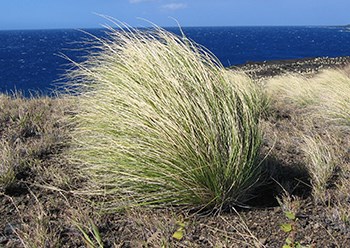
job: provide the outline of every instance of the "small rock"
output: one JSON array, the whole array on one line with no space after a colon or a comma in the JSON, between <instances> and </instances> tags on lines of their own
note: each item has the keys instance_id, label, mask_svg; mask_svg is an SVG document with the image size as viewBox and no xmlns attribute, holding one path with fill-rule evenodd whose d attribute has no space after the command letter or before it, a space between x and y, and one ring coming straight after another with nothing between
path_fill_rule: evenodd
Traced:
<instances>
[{"instance_id":1,"label":"small rock","mask_svg":"<svg viewBox=\"0 0 350 248\"><path fill-rule=\"evenodd\" d=\"M3 245L7 243L8 242L8 238L4 236L0 236L0 245Z\"/></svg>"},{"instance_id":2,"label":"small rock","mask_svg":"<svg viewBox=\"0 0 350 248\"><path fill-rule=\"evenodd\" d=\"M260 238L259 241L262 245L265 245L267 241L267 238Z\"/></svg>"},{"instance_id":3,"label":"small rock","mask_svg":"<svg viewBox=\"0 0 350 248\"><path fill-rule=\"evenodd\" d=\"M6 225L3 231L3 233L7 236L9 236L15 234L15 230L17 227L17 225L14 225L10 223Z\"/></svg>"}]
</instances>

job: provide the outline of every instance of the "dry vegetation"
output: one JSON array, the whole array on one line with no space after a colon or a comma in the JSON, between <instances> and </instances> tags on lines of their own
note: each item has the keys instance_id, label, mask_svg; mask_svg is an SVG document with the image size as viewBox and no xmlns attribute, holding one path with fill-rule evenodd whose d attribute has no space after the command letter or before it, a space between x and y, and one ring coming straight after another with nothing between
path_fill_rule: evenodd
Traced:
<instances>
[{"instance_id":1,"label":"dry vegetation","mask_svg":"<svg viewBox=\"0 0 350 248\"><path fill-rule=\"evenodd\" d=\"M337 225L339 232L346 234L342 243L330 235L335 246L342 247L347 246L349 229L348 214L344 214L349 210L349 193L345 193L345 188L349 189L349 154L350 141L349 136L350 128L348 120L350 106L349 102L350 86L349 67L342 69L327 70L311 77L298 74L279 76L265 81L266 91L272 99L272 107L275 114L282 115L282 119L287 119L288 123L274 120L274 125L279 124L285 125L281 127L268 127L277 130L277 145L288 146L289 152L292 148L293 153L290 157L290 161L299 165L306 170L314 206L314 212L317 207L326 214L321 214L326 221L327 225Z\"/></svg>"},{"instance_id":2,"label":"dry vegetation","mask_svg":"<svg viewBox=\"0 0 350 248\"><path fill-rule=\"evenodd\" d=\"M184 78L200 93L194 101L185 101L187 111L200 106L193 104L198 101L232 128L237 127L235 120L225 115L236 114L237 108L232 112L221 112L213 106L219 104L229 111L230 98L240 96L245 100L244 110L258 116L259 122L248 123L257 127L244 127L246 132L258 127L263 136L261 147L253 160L258 162L259 170L249 171L260 174L248 177L249 185L254 186L256 178L263 177L266 181L262 186L248 190L244 186L242 192L256 196L243 204L238 204L237 198L224 197L207 209L192 208L195 204L202 207L204 203L187 196L191 193L208 191L208 181L214 182L215 175L189 183L178 174L176 179L192 186L200 184L201 188L189 188L176 195L175 205L161 197L157 208L129 206L121 211L103 211L110 208L111 194L114 205L118 200L120 182L110 179L119 176L120 170L126 170L127 162L144 166L141 154L145 156L148 163L160 164L159 158L168 165L161 170L167 171L172 163L179 166L182 162L192 169L197 158L208 165L225 159L218 149L212 153L215 160L208 160L204 153L197 154L189 162L179 156L170 161L170 155L177 155L175 148L183 148L184 144L199 146L202 141L193 132L188 136L178 132L180 124L176 122L185 114L191 119L189 112L174 113L176 118L166 115L152 109L152 102L157 100L163 112L167 110L164 104L166 100L171 101L174 108L176 98L156 98L134 91L140 84L129 86L133 81L137 82L143 76L136 69L113 82L128 79L128 85L110 85L104 76L110 77L104 65L97 74L90 74L93 70L85 71L92 81L103 81L106 88L93 89L87 86L87 95L72 97L65 96L54 98L42 97L27 99L17 96L0 96L0 247L283 247L350 247L350 137L350 100L350 78L348 69L323 71L315 75L284 75L259 80L253 84L250 78L240 72L228 72L205 59L205 66L195 60L201 57L197 54L189 61L176 61L187 64L180 72L172 64L156 75L156 67L169 59L150 52L151 61L161 61L154 67L150 67L150 63L145 63L143 70L148 70L148 86L150 90L156 85L150 83L155 75L164 81L179 82ZM204 115L189 123L207 133L209 129L218 132L231 133L224 125L206 127ZM154 180L155 171L136 180L129 170L122 182L130 190L135 189L136 185L126 184L132 179L137 183ZM72 163L72 155L85 144L95 157L83 162L81 157ZM108 179L110 183L107 194L100 194L101 183L97 184L94 175L81 173L84 168L99 174L99 178ZM157 117L153 121L161 128L141 131L135 120L143 120L143 129L150 114ZM139 141L131 148L126 145L125 140L136 134L153 146L147 149ZM121 143L129 156L121 159L126 163L111 173L111 156L115 164L122 155L119 150ZM116 99L123 104L119 106L124 118L108 117L109 111L115 113L116 109L109 106ZM122 136L123 144L110 132L115 123L129 134ZM169 140L172 135L184 135L182 142L171 148ZM158 96L165 92L167 96L173 92L169 84L158 86ZM126 98L132 96L145 101L134 101L135 106L126 108ZM126 87L128 91L121 97L112 93ZM182 194L192 200L179 205ZM105 171L91 169L91 164L99 164ZM218 145L216 137L205 144ZM205 68L198 76L192 69ZM87 123L78 122L82 112ZM153 139L147 140L146 133L151 131ZM207 82L208 90L200 85L202 81ZM188 175L187 167L181 167L181 171ZM178 129L168 128L165 124L175 125ZM156 182L170 180L164 172L165 177ZM220 166L215 166L215 173L220 173ZM157 141L156 136L170 138ZM169 152L166 160L161 156L165 152ZM177 90L191 86L182 84ZM198 139L189 144L189 137ZM148 189L146 184L136 190ZM208 63L213 70L206 71ZM220 96L222 102L218 102L215 96ZM134 56L136 51L126 50ZM218 77L219 81L206 81ZM174 45L183 44L177 39ZM162 194L162 186L156 189ZM158 153L148 154L153 149ZM140 155L131 154L131 149ZM221 88L211 84L222 84ZM112 141L114 148L106 141ZM96 108L100 111L91 113ZM220 94L229 92L228 96Z\"/></svg>"}]
</instances>

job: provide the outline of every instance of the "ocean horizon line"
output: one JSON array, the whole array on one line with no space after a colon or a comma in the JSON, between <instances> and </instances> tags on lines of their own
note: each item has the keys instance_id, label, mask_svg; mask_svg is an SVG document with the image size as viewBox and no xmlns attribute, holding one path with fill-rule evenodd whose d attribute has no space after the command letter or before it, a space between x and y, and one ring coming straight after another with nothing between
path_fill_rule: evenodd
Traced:
<instances>
[{"instance_id":1,"label":"ocean horizon line","mask_svg":"<svg viewBox=\"0 0 350 248\"><path fill-rule=\"evenodd\" d=\"M238 28L243 27L241 28L246 28L253 27L251 28L268 27L272 27L281 28L285 27L289 28L294 27L307 27L314 28L312 27L319 28L326 27L339 28L350 27L350 24L336 25L312 25L305 24L301 25L224 25L218 26L220 25L208 26L205 25L201 26L194 26L196 25L190 26L181 26L183 25L177 26L178 25L170 26L158 26L164 29L172 29L181 27L182 28L234 28ZM102 25L99 27L70 27L48 28L29 28L1 29L0 27L0 32L7 31L44 31L71 30L101 30L108 29ZM141 29L145 29L152 28L155 26L132 26L130 25L131 28ZM113 28L119 29L121 29L115 26L111 25L109 25Z\"/></svg>"}]
</instances>

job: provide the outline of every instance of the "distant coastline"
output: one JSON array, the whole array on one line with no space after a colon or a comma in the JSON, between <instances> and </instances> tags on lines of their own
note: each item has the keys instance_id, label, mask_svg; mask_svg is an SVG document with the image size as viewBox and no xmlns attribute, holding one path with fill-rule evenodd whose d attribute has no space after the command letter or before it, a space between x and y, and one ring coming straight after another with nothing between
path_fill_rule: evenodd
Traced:
<instances>
[{"instance_id":1,"label":"distant coastline","mask_svg":"<svg viewBox=\"0 0 350 248\"><path fill-rule=\"evenodd\" d=\"M274 60L259 62L248 62L244 64L228 67L231 69L237 69L242 70L254 77L260 78L263 77L271 77L282 74L287 73L302 73L313 74L325 69L342 68L350 64L350 56L339 56L337 57L320 57L297 59Z\"/></svg>"}]
</instances>

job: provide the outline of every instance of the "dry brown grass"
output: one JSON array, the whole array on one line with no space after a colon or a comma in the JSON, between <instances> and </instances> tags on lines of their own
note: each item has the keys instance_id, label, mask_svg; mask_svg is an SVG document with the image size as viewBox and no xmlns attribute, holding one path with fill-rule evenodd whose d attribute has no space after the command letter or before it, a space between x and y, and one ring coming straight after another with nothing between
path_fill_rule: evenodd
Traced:
<instances>
[{"instance_id":1,"label":"dry brown grass","mask_svg":"<svg viewBox=\"0 0 350 248\"><path fill-rule=\"evenodd\" d=\"M43 173L50 173L45 166L43 166L48 157L51 157L61 150L67 138L67 133L68 125L65 119L66 113L70 109L71 101L69 98L64 99L44 97L28 99L18 96L0 95L0 162L0 189L5 190L9 189L17 183L26 179L34 170L40 170L39 176Z\"/></svg>"},{"instance_id":2,"label":"dry brown grass","mask_svg":"<svg viewBox=\"0 0 350 248\"><path fill-rule=\"evenodd\" d=\"M304 142L302 145L302 150L304 151L306 158L306 162L305 164L311 178L311 182L313 190L313 196L316 201L326 202L326 189L328 185L334 174L334 171L339 160L338 155L332 145L334 143L332 138L329 135L321 136L315 133L311 135L303 136Z\"/></svg>"},{"instance_id":3,"label":"dry brown grass","mask_svg":"<svg viewBox=\"0 0 350 248\"><path fill-rule=\"evenodd\" d=\"M31 196L33 197L35 202L31 208L26 211L21 211L17 209L20 221L18 227L14 229L15 234L17 235L23 247L27 248L36 247L60 247L60 241L58 235L60 229L53 229L50 223L50 217L42 204L35 195L31 191Z\"/></svg>"}]
</instances>

